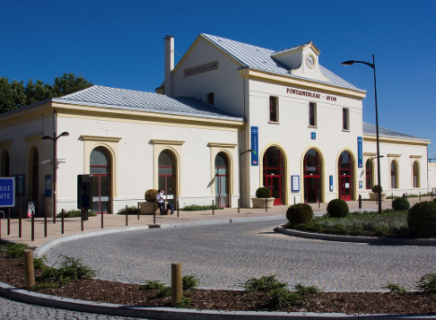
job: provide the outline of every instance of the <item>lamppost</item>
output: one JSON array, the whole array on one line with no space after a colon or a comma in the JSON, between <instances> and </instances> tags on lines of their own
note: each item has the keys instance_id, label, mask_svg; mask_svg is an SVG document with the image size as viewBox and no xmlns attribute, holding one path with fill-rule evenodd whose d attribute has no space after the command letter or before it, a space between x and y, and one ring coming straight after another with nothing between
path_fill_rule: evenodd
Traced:
<instances>
[{"instance_id":1,"label":"lamppost","mask_svg":"<svg viewBox=\"0 0 436 320\"><path fill-rule=\"evenodd\" d=\"M364 64L372 68L374 72L374 77L375 99L375 103L376 123L376 133L377 155L377 165L378 183L379 187L381 186L380 163L380 155L379 136L378 113L377 97L376 80L376 73L375 60L374 55L372 55L373 59L373 63L372 64L367 62L351 60L343 62L341 64L346 66L350 66L356 63ZM381 188L379 188L378 193L378 211L380 214L382 209L381 200Z\"/></svg>"},{"instance_id":2,"label":"lamppost","mask_svg":"<svg viewBox=\"0 0 436 320\"><path fill-rule=\"evenodd\" d=\"M54 138L50 136L43 136L42 140L52 140L53 142L53 223L56 223L56 205L57 175L57 163L58 165L57 156L57 141L60 137L64 136L68 136L71 135L67 132L64 132Z\"/></svg>"}]
</instances>

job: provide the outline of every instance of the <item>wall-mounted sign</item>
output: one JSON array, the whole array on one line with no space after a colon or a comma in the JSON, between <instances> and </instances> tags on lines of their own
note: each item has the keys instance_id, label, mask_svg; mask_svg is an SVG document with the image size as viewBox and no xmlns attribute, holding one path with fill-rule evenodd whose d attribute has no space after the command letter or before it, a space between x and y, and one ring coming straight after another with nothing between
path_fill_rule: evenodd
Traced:
<instances>
[{"instance_id":1,"label":"wall-mounted sign","mask_svg":"<svg viewBox=\"0 0 436 320\"><path fill-rule=\"evenodd\" d=\"M291 188L292 192L299 192L300 190L300 179L299 175L292 175L291 177L291 181L292 185Z\"/></svg>"},{"instance_id":2,"label":"wall-mounted sign","mask_svg":"<svg viewBox=\"0 0 436 320\"><path fill-rule=\"evenodd\" d=\"M333 96L325 95L321 95L323 94L307 91L289 88L288 87L286 93L296 95L319 99L324 99L328 101L337 101L337 97Z\"/></svg>"},{"instance_id":3,"label":"wall-mounted sign","mask_svg":"<svg viewBox=\"0 0 436 320\"><path fill-rule=\"evenodd\" d=\"M330 175L329 178L329 188L332 193L333 190L333 175Z\"/></svg>"},{"instance_id":4,"label":"wall-mounted sign","mask_svg":"<svg viewBox=\"0 0 436 320\"><path fill-rule=\"evenodd\" d=\"M45 178L45 197L51 197L52 181L52 176L50 175L46 175Z\"/></svg>"},{"instance_id":5,"label":"wall-mounted sign","mask_svg":"<svg viewBox=\"0 0 436 320\"><path fill-rule=\"evenodd\" d=\"M252 166L258 166L259 159L258 150L258 127L252 126L251 129L251 149L253 150L251 153Z\"/></svg>"},{"instance_id":6,"label":"wall-mounted sign","mask_svg":"<svg viewBox=\"0 0 436 320\"><path fill-rule=\"evenodd\" d=\"M362 137L358 137L358 168L362 168L363 166L363 146Z\"/></svg>"},{"instance_id":7,"label":"wall-mounted sign","mask_svg":"<svg viewBox=\"0 0 436 320\"><path fill-rule=\"evenodd\" d=\"M6 177L4 178L0 178L0 208L4 207L7 208L14 207L15 205L15 178L13 177Z\"/></svg>"},{"instance_id":8,"label":"wall-mounted sign","mask_svg":"<svg viewBox=\"0 0 436 320\"><path fill-rule=\"evenodd\" d=\"M25 174L19 174L17 175L13 175L13 176L15 179L15 187L16 185L15 194L18 195L24 195Z\"/></svg>"},{"instance_id":9,"label":"wall-mounted sign","mask_svg":"<svg viewBox=\"0 0 436 320\"><path fill-rule=\"evenodd\" d=\"M363 187L363 181L359 181L359 189L362 189Z\"/></svg>"},{"instance_id":10,"label":"wall-mounted sign","mask_svg":"<svg viewBox=\"0 0 436 320\"><path fill-rule=\"evenodd\" d=\"M316 132L311 132L311 138L312 140L316 140Z\"/></svg>"},{"instance_id":11,"label":"wall-mounted sign","mask_svg":"<svg viewBox=\"0 0 436 320\"><path fill-rule=\"evenodd\" d=\"M215 61L213 62L198 66L187 69L184 69L184 77L186 77L214 70L218 69L218 61Z\"/></svg>"}]
</instances>

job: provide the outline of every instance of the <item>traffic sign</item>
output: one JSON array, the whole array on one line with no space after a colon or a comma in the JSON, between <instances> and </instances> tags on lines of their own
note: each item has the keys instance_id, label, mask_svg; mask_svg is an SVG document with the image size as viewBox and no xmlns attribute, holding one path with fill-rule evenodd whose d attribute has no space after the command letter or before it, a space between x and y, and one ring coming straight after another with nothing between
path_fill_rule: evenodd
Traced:
<instances>
[{"instance_id":1,"label":"traffic sign","mask_svg":"<svg viewBox=\"0 0 436 320\"><path fill-rule=\"evenodd\" d=\"M8 177L6 178L0 178L0 208L2 208L6 207L6 208L15 206L15 178L13 177Z\"/></svg>"}]
</instances>

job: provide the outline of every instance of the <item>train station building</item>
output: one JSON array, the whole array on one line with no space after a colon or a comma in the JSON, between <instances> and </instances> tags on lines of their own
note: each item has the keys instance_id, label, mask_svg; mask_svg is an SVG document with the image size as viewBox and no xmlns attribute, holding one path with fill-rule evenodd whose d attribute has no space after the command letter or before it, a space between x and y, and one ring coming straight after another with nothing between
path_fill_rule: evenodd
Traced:
<instances>
[{"instance_id":1,"label":"train station building","mask_svg":"<svg viewBox=\"0 0 436 320\"><path fill-rule=\"evenodd\" d=\"M0 115L0 176L17 176L18 204L35 200L39 212L45 209L51 210L53 201L53 165L57 165L56 208L75 209L77 199L77 174L93 174L94 191L92 209L112 213L143 200L147 189L164 189L169 201L179 201L180 207L194 204L209 205L213 201L222 207L237 207L240 199L242 207L250 207L257 188L264 186L271 190L275 205L289 205L295 202L327 202L333 199L355 200L360 196L367 199L376 180L376 126L363 122L362 102L367 94L320 65L320 50L311 42L277 51L201 33L178 63L174 66L174 37L165 37L165 80L153 93L96 86L59 98L53 98ZM428 191L427 140L380 127L381 184L386 194L423 193ZM57 156L53 156L53 141L41 138L54 135L69 132L57 140Z\"/></svg>"}]
</instances>

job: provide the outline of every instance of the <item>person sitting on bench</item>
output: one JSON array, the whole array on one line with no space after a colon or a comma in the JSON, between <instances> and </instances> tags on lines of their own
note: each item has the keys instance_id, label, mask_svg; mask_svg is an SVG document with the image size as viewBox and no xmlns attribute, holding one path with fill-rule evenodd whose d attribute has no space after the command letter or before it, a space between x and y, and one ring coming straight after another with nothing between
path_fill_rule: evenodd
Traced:
<instances>
[{"instance_id":1,"label":"person sitting on bench","mask_svg":"<svg viewBox=\"0 0 436 320\"><path fill-rule=\"evenodd\" d=\"M159 207L161 216L162 215L164 215L165 207L165 199L163 198L164 192L162 189L159 189L156 197ZM172 204L168 203L167 204L167 210L171 210L171 214L175 213L174 212L174 207Z\"/></svg>"}]
</instances>

